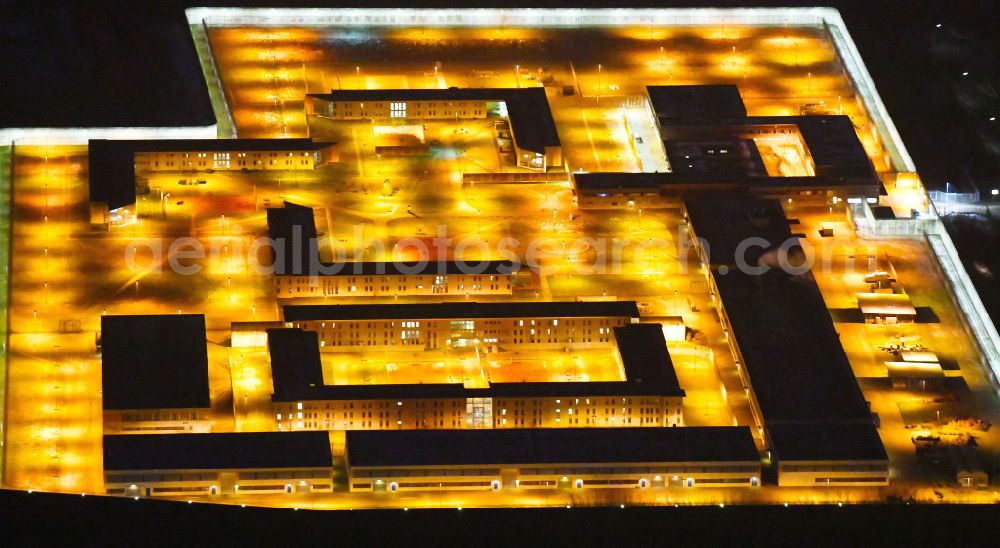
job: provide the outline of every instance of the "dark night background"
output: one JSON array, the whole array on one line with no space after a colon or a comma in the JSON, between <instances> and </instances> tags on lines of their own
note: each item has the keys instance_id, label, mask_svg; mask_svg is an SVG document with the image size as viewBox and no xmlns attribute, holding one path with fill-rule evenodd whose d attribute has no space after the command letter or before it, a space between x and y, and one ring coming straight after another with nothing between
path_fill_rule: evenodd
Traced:
<instances>
[{"instance_id":1,"label":"dark night background","mask_svg":"<svg viewBox=\"0 0 1000 548\"><path fill-rule=\"evenodd\" d=\"M465 546L469 547L574 546L604 546L610 548L638 546L797 546L888 547L901 546L995 546L998 509L993 505L965 506L954 505L762 506L712 506L670 507L417 510L312 511L182 503L155 500L13 492L0 492L0 518L4 524L2 535L5 546L154 546L170 544L185 546L383 546Z\"/></svg>"},{"instance_id":2,"label":"dark night background","mask_svg":"<svg viewBox=\"0 0 1000 548\"><path fill-rule=\"evenodd\" d=\"M671 542L800 544L806 537L817 539L812 544L864 544L984 541L1000 516L995 507L950 507L754 508L610 509L466 511L327 513L189 506L170 503L0 492L0 533L10 545L48 543L60 539L81 543L138 545L153 537L225 545L221 535L232 535L252 544L289 538L340 543L351 540L485 544L500 540L521 543L532 535L548 544L592 544L623 545ZM185 126L213 124L214 118L183 10L193 3L180 0L105 2L0 2L0 127ZM992 188L1000 188L1000 120L989 122L990 115L1000 118L1000 0L736 1L729 0L668 2L574 1L573 7L639 7L832 5L840 10L887 107L928 189L979 190L987 198ZM1000 316L1000 225L989 215L952 215L946 222L980 294L995 319ZM395 7L404 3L372 0L361 2L226 1L195 3L216 6ZM482 7L471 2L437 1L405 4L409 7ZM559 4L542 1L490 3L484 5L536 7Z\"/></svg>"}]
</instances>

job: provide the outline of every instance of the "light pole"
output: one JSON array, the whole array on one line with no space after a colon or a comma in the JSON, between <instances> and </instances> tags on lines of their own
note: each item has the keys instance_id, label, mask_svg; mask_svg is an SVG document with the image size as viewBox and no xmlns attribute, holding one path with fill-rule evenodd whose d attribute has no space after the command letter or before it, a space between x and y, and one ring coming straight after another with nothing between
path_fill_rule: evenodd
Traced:
<instances>
[{"instance_id":1,"label":"light pole","mask_svg":"<svg viewBox=\"0 0 1000 548\"><path fill-rule=\"evenodd\" d=\"M598 72L597 101L599 104L599 100L601 95L602 84L601 80L602 76L602 65L598 63Z\"/></svg>"},{"instance_id":2,"label":"light pole","mask_svg":"<svg viewBox=\"0 0 1000 548\"><path fill-rule=\"evenodd\" d=\"M601 81L603 65L599 63L598 66L598 91L599 95L602 87Z\"/></svg>"},{"instance_id":3,"label":"light pole","mask_svg":"<svg viewBox=\"0 0 1000 548\"><path fill-rule=\"evenodd\" d=\"M285 114L284 103L284 98L280 99L280 104L281 108L280 111L282 127L282 132L281 137L283 138L287 136L287 123Z\"/></svg>"}]
</instances>

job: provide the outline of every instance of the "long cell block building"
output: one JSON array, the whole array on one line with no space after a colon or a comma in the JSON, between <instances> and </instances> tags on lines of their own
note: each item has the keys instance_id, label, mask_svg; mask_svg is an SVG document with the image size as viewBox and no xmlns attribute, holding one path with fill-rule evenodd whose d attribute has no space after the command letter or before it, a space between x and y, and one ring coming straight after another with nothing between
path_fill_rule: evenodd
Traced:
<instances>
[{"instance_id":1,"label":"long cell block building","mask_svg":"<svg viewBox=\"0 0 1000 548\"><path fill-rule=\"evenodd\" d=\"M367 90L334 90L327 94L309 94L306 98L306 115L318 115L334 120L368 120L397 124L415 120L427 120L494 119L508 122L518 166L541 171L563 167L562 147L544 87L524 88L377 89Z\"/></svg>"},{"instance_id":2,"label":"long cell block building","mask_svg":"<svg viewBox=\"0 0 1000 548\"><path fill-rule=\"evenodd\" d=\"M268 335L274 391L272 400L277 428L282 430L376 430L441 429L487 429L561 427L617 427L621 426L674 427L683 425L682 403L685 393L678 383L660 326L655 324L633 324L626 320L627 324L609 328L607 347L614 355L623 372L623 380L596 382L536 382L490 383L485 387L469 387L458 383L445 384L332 385L324 381L317 332L294 328L270 329Z\"/></svg>"},{"instance_id":3,"label":"long cell block building","mask_svg":"<svg viewBox=\"0 0 1000 548\"><path fill-rule=\"evenodd\" d=\"M102 315L100 338L104 432L126 434L177 432L208 432L211 428L210 414L211 408L208 374L208 363L204 315Z\"/></svg>"},{"instance_id":4,"label":"long cell block building","mask_svg":"<svg viewBox=\"0 0 1000 548\"><path fill-rule=\"evenodd\" d=\"M612 488L656 488L755 487L759 486L761 463L749 429L745 427L688 427L684 428L536 429L476 432L452 430L396 432L348 432L346 446L350 490L381 492L441 490L534 490Z\"/></svg>"},{"instance_id":5,"label":"long cell block building","mask_svg":"<svg viewBox=\"0 0 1000 548\"><path fill-rule=\"evenodd\" d=\"M321 348L326 351L389 350L435 350L447 348L476 348L485 353L522 349L550 349L610 347L613 339L611 329L639 321L639 311L635 301L613 301L609 302L463 302L428 304L374 305L289 305L284 307L285 323L319 333Z\"/></svg>"},{"instance_id":6,"label":"long cell block building","mask_svg":"<svg viewBox=\"0 0 1000 548\"><path fill-rule=\"evenodd\" d=\"M876 429L874 417L857 381L811 270L802 267L804 257L797 236L793 235L779 201L735 195L723 196L712 195L686 201L686 214L703 263L707 265L708 282L742 379L759 430L778 469L779 486L882 485L889 483L889 459ZM760 238L761 245L751 247L742 256L737 249L750 238ZM794 275L775 268L783 260L802 271ZM751 273L738 267L737 257L763 272ZM717 219L728 219L724 227Z\"/></svg>"},{"instance_id":7,"label":"long cell block building","mask_svg":"<svg viewBox=\"0 0 1000 548\"><path fill-rule=\"evenodd\" d=\"M531 285L531 272L519 270L511 261L497 260L463 262L451 259L437 259L386 261L352 261L326 262L320 259L320 250L326 242L317 231L313 208L285 201L282 207L267 208L268 235L274 243L272 254L276 298L282 299L343 299L367 297L465 297L483 295L511 296L516 286Z\"/></svg>"}]
</instances>

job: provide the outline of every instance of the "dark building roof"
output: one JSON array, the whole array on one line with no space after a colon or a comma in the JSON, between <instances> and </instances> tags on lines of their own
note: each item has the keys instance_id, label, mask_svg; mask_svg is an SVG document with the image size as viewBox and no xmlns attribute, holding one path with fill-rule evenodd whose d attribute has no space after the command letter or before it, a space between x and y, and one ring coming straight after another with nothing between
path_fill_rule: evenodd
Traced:
<instances>
[{"instance_id":1,"label":"dark building roof","mask_svg":"<svg viewBox=\"0 0 1000 548\"><path fill-rule=\"evenodd\" d=\"M643 191L669 195L686 195L704 191L714 191L722 189L743 189L761 196L779 195L800 190L820 190L851 186L850 192L875 197L877 189L883 189L881 185L874 186L847 179L836 179L824 176L775 177L765 175L737 175L730 169L686 169L665 173L619 172L573 173L574 184L579 192L592 195L616 191ZM858 186L867 187L861 190Z\"/></svg>"},{"instance_id":2,"label":"dark building roof","mask_svg":"<svg viewBox=\"0 0 1000 548\"><path fill-rule=\"evenodd\" d=\"M575 187L582 191L629 190L645 190L656 191L664 184L665 178L670 173L626 172L577 172L572 174Z\"/></svg>"},{"instance_id":3,"label":"dark building roof","mask_svg":"<svg viewBox=\"0 0 1000 548\"><path fill-rule=\"evenodd\" d=\"M274 393L271 400L278 402L313 400L382 399L465 398L468 392L462 384L400 384L378 385L324 385L317 332L294 328L275 328L267 330Z\"/></svg>"},{"instance_id":4,"label":"dark building roof","mask_svg":"<svg viewBox=\"0 0 1000 548\"><path fill-rule=\"evenodd\" d=\"M822 455L830 445L809 437L810 428L829 428L837 424L844 436L837 442L847 446L868 447L873 436L877 439L870 411L856 380L822 296L810 271L794 276L775 269L761 275L753 275L729 267L737 243L755 236L775 243L792 236L780 205L776 200L756 200L730 195L688 200L688 214L696 235L706 240L711 249L710 262L722 305L745 363L745 367L767 429L784 424L807 425L798 430L806 437L795 441L794 450L784 451L790 437L778 436L770 439L772 450L779 454L808 453L810 447ZM758 247L757 254L748 263L765 262Z\"/></svg>"},{"instance_id":5,"label":"dark building roof","mask_svg":"<svg viewBox=\"0 0 1000 548\"><path fill-rule=\"evenodd\" d=\"M687 201L688 214L696 235L708 243L715 282L741 352L753 387L766 421L795 420L859 420L871 422L871 418L821 294L810 272L795 277L774 269L762 275L751 275L730 267L723 275L717 267L734 264L739 243L753 237L763 238L775 246L792 237L780 203L775 200L758 200L729 196L713 196ZM758 246L752 246L758 251L754 257L748 254L748 264L755 265L763 254Z\"/></svg>"},{"instance_id":6,"label":"dark building roof","mask_svg":"<svg viewBox=\"0 0 1000 548\"><path fill-rule=\"evenodd\" d=\"M856 179L870 179L876 176L869 157L858 137L851 119L845 115L824 115L822 116L810 116L790 117L797 125L816 167L816 175L824 175L833 178Z\"/></svg>"},{"instance_id":7,"label":"dark building roof","mask_svg":"<svg viewBox=\"0 0 1000 548\"><path fill-rule=\"evenodd\" d=\"M197 152L226 151L304 151L317 150L333 145L327 142L313 142L310 138L296 139L185 139L117 140L93 139L89 141L88 156L90 202L106 202L113 209L134 204L136 200L136 190L134 152Z\"/></svg>"},{"instance_id":8,"label":"dark building roof","mask_svg":"<svg viewBox=\"0 0 1000 548\"><path fill-rule=\"evenodd\" d=\"M276 275L311 275L326 276L377 275L488 274L511 274L519 269L512 261L462 261L458 260L440 261L392 261L388 262L350 261L330 263L320 261L318 251L320 243L312 208L285 201L283 208L267 208L267 220L269 236L276 246L270 250Z\"/></svg>"},{"instance_id":9,"label":"dark building roof","mask_svg":"<svg viewBox=\"0 0 1000 548\"><path fill-rule=\"evenodd\" d=\"M876 206L870 208L873 216L875 219L884 220L892 220L896 219L896 215L891 206Z\"/></svg>"},{"instance_id":10,"label":"dark building roof","mask_svg":"<svg viewBox=\"0 0 1000 548\"><path fill-rule=\"evenodd\" d=\"M294 400L303 389L324 386L317 332L286 328L267 329L268 344L271 366L274 394L279 400Z\"/></svg>"},{"instance_id":11,"label":"dark building roof","mask_svg":"<svg viewBox=\"0 0 1000 548\"><path fill-rule=\"evenodd\" d=\"M544 317L560 318L565 317L639 317L638 307L634 301L606 301L586 302L576 301L554 302L471 302L462 301L426 304L374 304L352 305L287 305L283 307L285 322L344 320L353 320L454 319Z\"/></svg>"},{"instance_id":12,"label":"dark building roof","mask_svg":"<svg viewBox=\"0 0 1000 548\"><path fill-rule=\"evenodd\" d=\"M680 386L667 348L661 324L632 324L614 328L615 340L625 374L625 381L567 382L492 383L486 395L496 398L507 397L561 397L650 396L684 396L685 392Z\"/></svg>"},{"instance_id":13,"label":"dark building roof","mask_svg":"<svg viewBox=\"0 0 1000 548\"><path fill-rule=\"evenodd\" d=\"M878 187L880 182L849 117L842 115L776 116L748 116L736 85L687 85L683 86L648 86L647 91L653 109L660 123L660 132L667 149L667 156L675 170L708 176L737 175L741 166L746 169L743 177L759 177L766 175L754 142L745 139L745 133L754 126L796 125L815 165L816 175L828 185L863 184ZM738 140L755 150L756 154L728 154L724 157L717 154L695 154L697 147L714 148L717 143Z\"/></svg>"},{"instance_id":14,"label":"dark building roof","mask_svg":"<svg viewBox=\"0 0 1000 548\"><path fill-rule=\"evenodd\" d=\"M789 125L798 127L809 156L814 160L816 175L824 178L832 184L865 184L876 185L880 182L849 117L844 115L809 115L805 116L761 116L711 120L684 118L672 119L661 125L661 135L666 143L674 141L708 142L739 138L747 133L752 127ZM681 164L685 160L667 154L672 164Z\"/></svg>"},{"instance_id":15,"label":"dark building roof","mask_svg":"<svg viewBox=\"0 0 1000 548\"><path fill-rule=\"evenodd\" d=\"M737 255L741 254L748 264L755 265L767 250L779 247L793 237L780 202L773 200L760 200L741 192L728 192L724 197L717 192L709 192L686 199L685 204L688 216L696 236L706 241L710 265L737 265ZM751 237L767 240L767 245L751 245L744 250L740 247Z\"/></svg>"},{"instance_id":16,"label":"dark building roof","mask_svg":"<svg viewBox=\"0 0 1000 548\"><path fill-rule=\"evenodd\" d=\"M513 134L518 147L544 155L545 147L559 147L560 142L555 123L543 87L519 88L452 88L445 89L382 89L360 90L333 90L328 94L310 94L309 97L332 102L342 101L351 102L378 101L424 101L469 100L502 101L506 104L508 116Z\"/></svg>"},{"instance_id":17,"label":"dark building roof","mask_svg":"<svg viewBox=\"0 0 1000 548\"><path fill-rule=\"evenodd\" d=\"M824 303L810 273L795 277L773 272L758 277L731 271L726 276L716 276L719 293L743 357L750 380L766 423L808 421L856 421L871 425L872 417Z\"/></svg>"},{"instance_id":18,"label":"dark building roof","mask_svg":"<svg viewBox=\"0 0 1000 548\"><path fill-rule=\"evenodd\" d=\"M671 172L681 178L689 174L736 180L752 177L756 178L767 177L766 168L755 143L749 139L732 138L692 141L680 141L666 140L664 144L667 157L671 159Z\"/></svg>"},{"instance_id":19,"label":"dark building roof","mask_svg":"<svg viewBox=\"0 0 1000 548\"><path fill-rule=\"evenodd\" d=\"M290 432L114 435L106 435L103 442L104 470L213 470L307 468L331 468L333 462L328 432L323 431Z\"/></svg>"},{"instance_id":20,"label":"dark building roof","mask_svg":"<svg viewBox=\"0 0 1000 548\"><path fill-rule=\"evenodd\" d=\"M592 195L605 196L610 192L620 191L625 192L643 191L647 193L669 194L670 187L683 186L687 190L715 190L721 188L738 188L749 185L751 179L741 177L721 176L716 174L665 172L578 172L572 174L575 187L579 192Z\"/></svg>"},{"instance_id":21,"label":"dark building roof","mask_svg":"<svg viewBox=\"0 0 1000 548\"><path fill-rule=\"evenodd\" d=\"M101 316L103 407L108 410L187 408L210 408L207 350L204 315L184 315L171 315Z\"/></svg>"},{"instance_id":22,"label":"dark building roof","mask_svg":"<svg viewBox=\"0 0 1000 548\"><path fill-rule=\"evenodd\" d=\"M625 370L626 382L637 385L655 385L664 395L669 394L683 395L684 391L680 387L670 356L667 349L662 326L658 324L633 324L613 328L618 350Z\"/></svg>"},{"instance_id":23,"label":"dark building roof","mask_svg":"<svg viewBox=\"0 0 1000 548\"><path fill-rule=\"evenodd\" d=\"M886 461L888 457L876 429L870 425L840 422L824 424L803 423L795 424L774 424L767 427L767 434L771 444L774 458L778 461L863 460Z\"/></svg>"},{"instance_id":24,"label":"dark building roof","mask_svg":"<svg viewBox=\"0 0 1000 548\"><path fill-rule=\"evenodd\" d=\"M462 465L596 464L601 463L759 462L759 457L748 427L694 427L672 428L646 427L622 427L616 428L515 429L464 430L350 431L346 433L347 460L350 467L374 467Z\"/></svg>"},{"instance_id":25,"label":"dark building roof","mask_svg":"<svg viewBox=\"0 0 1000 548\"><path fill-rule=\"evenodd\" d=\"M622 359L625 376L625 381L492 383L486 388L469 388L457 383L364 385L324 385L317 333L296 328L280 328L267 330L274 391L272 401L287 402L310 400L374 400L491 397L495 398L540 397L684 396L685 392L680 386L659 324L634 324L615 329L615 336Z\"/></svg>"},{"instance_id":26,"label":"dark building roof","mask_svg":"<svg viewBox=\"0 0 1000 548\"><path fill-rule=\"evenodd\" d=\"M723 118L747 117L747 112L737 85L680 85L678 86L647 86L647 93L654 111L660 119L692 118L709 120Z\"/></svg>"},{"instance_id":27,"label":"dark building roof","mask_svg":"<svg viewBox=\"0 0 1000 548\"><path fill-rule=\"evenodd\" d=\"M319 265L318 239L316 226L312 208L299 205L286 201L282 208L267 208L266 214L269 236L274 243L271 249L271 256L276 275L293 274L305 274L310 272L312 265Z\"/></svg>"},{"instance_id":28,"label":"dark building roof","mask_svg":"<svg viewBox=\"0 0 1000 548\"><path fill-rule=\"evenodd\" d=\"M482 394L470 394L469 397L517 398L522 397L623 397L646 396L671 396L682 397L686 393L676 384L671 384L668 379L655 379L648 382L637 381L630 378L626 369L626 381L605 381L587 382L583 381L559 382L492 383L488 389L480 389ZM671 377L675 374L671 363L664 366L670 373L664 373L663 377Z\"/></svg>"}]
</instances>

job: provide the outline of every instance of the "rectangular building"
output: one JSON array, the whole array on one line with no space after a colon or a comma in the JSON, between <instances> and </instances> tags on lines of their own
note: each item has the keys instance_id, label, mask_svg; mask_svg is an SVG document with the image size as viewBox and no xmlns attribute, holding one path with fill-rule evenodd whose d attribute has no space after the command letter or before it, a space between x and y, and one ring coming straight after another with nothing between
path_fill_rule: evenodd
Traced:
<instances>
[{"instance_id":1,"label":"rectangular building","mask_svg":"<svg viewBox=\"0 0 1000 548\"><path fill-rule=\"evenodd\" d=\"M719 85L691 85L647 86L647 93L652 109L661 125L666 125L675 120L691 119L707 121L722 119L735 119L748 117L748 113L737 86L728 84Z\"/></svg>"},{"instance_id":2,"label":"rectangular building","mask_svg":"<svg viewBox=\"0 0 1000 548\"><path fill-rule=\"evenodd\" d=\"M268 235L274 243L272 254L275 273L275 294L278 299L425 296L442 297L446 296L511 295L515 286L530 281L530 273L521 274L511 261L484 261L430 260L414 262L342 262L334 264L321 262L319 252L320 244L312 208L286 202L282 208L267 208Z\"/></svg>"},{"instance_id":3,"label":"rectangular building","mask_svg":"<svg viewBox=\"0 0 1000 548\"><path fill-rule=\"evenodd\" d=\"M760 460L749 429L745 427L688 427L684 428L612 428L499 430L476 432L453 430L396 432L347 432L346 456L350 491L375 492L458 490L633 488L753 487L759 484Z\"/></svg>"},{"instance_id":4,"label":"rectangular building","mask_svg":"<svg viewBox=\"0 0 1000 548\"><path fill-rule=\"evenodd\" d=\"M189 315L102 316L100 337L102 372L102 390L104 433L208 432L211 427L207 348L204 315Z\"/></svg>"},{"instance_id":5,"label":"rectangular building","mask_svg":"<svg viewBox=\"0 0 1000 548\"><path fill-rule=\"evenodd\" d=\"M685 201L692 235L700 244L698 251L708 268L708 281L724 330L733 352L754 417L779 471L778 485L886 485L889 479L888 459L877 432L871 411L860 389L815 279L808 269L793 274L777 268L783 245L790 265L802 255L779 202L731 194L711 195ZM752 247L742 247L751 238L759 238ZM764 267L762 272L748 271Z\"/></svg>"},{"instance_id":6,"label":"rectangular building","mask_svg":"<svg viewBox=\"0 0 1000 548\"><path fill-rule=\"evenodd\" d=\"M338 159L335 143L313 141L309 139L245 139L121 140L91 139L88 148L89 189L90 202L103 204L110 212L135 205L137 192L137 177L150 172L199 172L245 170L311 170L318 166ZM141 190L148 192L148 186Z\"/></svg>"},{"instance_id":7,"label":"rectangular building","mask_svg":"<svg viewBox=\"0 0 1000 548\"><path fill-rule=\"evenodd\" d=\"M665 142L716 142L736 139L759 144L779 135L783 143L798 149L807 174L825 178L831 185L864 186L879 187L879 179L849 117L833 114L790 116L748 116L736 85L711 85L707 86L647 86L647 92L660 129L661 136ZM708 174L721 173L715 169L721 164L711 161L700 164L687 157L670 157L670 163L674 171ZM727 154L716 148L711 154L717 159ZM754 171L764 166L757 162Z\"/></svg>"},{"instance_id":8,"label":"rectangular building","mask_svg":"<svg viewBox=\"0 0 1000 548\"><path fill-rule=\"evenodd\" d=\"M915 323L917 316L917 311L908 295L904 293L864 292L855 293L858 303L858 307L866 323L882 325L893 325L901 323Z\"/></svg>"},{"instance_id":9,"label":"rectangular building","mask_svg":"<svg viewBox=\"0 0 1000 548\"><path fill-rule=\"evenodd\" d=\"M277 427L282 430L493 429L555 427L666 427L683 425L682 403L685 392L679 385L660 326L656 324L633 324L614 328L615 351L624 375L624 381L493 383L484 388L470 388L461 384L329 385L324 382L317 333L295 328L273 329L268 331L274 392L272 401Z\"/></svg>"},{"instance_id":10,"label":"rectangular building","mask_svg":"<svg viewBox=\"0 0 1000 548\"><path fill-rule=\"evenodd\" d=\"M463 297L487 295L511 295L519 279L530 279L531 273L518 273L509 261L490 261L479 263L449 260L445 261L403 262L344 262L336 273L316 276L276 275L275 280L275 295L280 299L315 298L331 299L336 298L420 296L435 297Z\"/></svg>"},{"instance_id":11,"label":"rectangular building","mask_svg":"<svg viewBox=\"0 0 1000 548\"><path fill-rule=\"evenodd\" d=\"M550 168L563 166L561 145L544 87L526 88L477 88L333 90L328 94L310 94L306 96L306 113L336 120L376 120L388 122L437 119L448 120L493 118L508 119L518 166L545 171Z\"/></svg>"},{"instance_id":12,"label":"rectangular building","mask_svg":"<svg viewBox=\"0 0 1000 548\"><path fill-rule=\"evenodd\" d=\"M772 450L772 456L776 461L779 482L779 486L824 487L882 485L888 484L888 465L886 452L876 429L870 425L841 421L819 424L806 422L769 424L767 428L768 437Z\"/></svg>"},{"instance_id":13,"label":"rectangular building","mask_svg":"<svg viewBox=\"0 0 1000 548\"><path fill-rule=\"evenodd\" d=\"M888 377L893 388L898 389L939 392L946 389L946 376L939 362L889 361L885 362Z\"/></svg>"},{"instance_id":14,"label":"rectangular building","mask_svg":"<svg viewBox=\"0 0 1000 548\"><path fill-rule=\"evenodd\" d=\"M133 155L136 172L209 171L283 170L287 171L308 170L338 159L336 147L333 143L314 142L308 139L291 139L257 140L236 139L230 140L185 141L182 147L173 146L158 150L136 150ZM168 150L176 147L180 150Z\"/></svg>"},{"instance_id":15,"label":"rectangular building","mask_svg":"<svg viewBox=\"0 0 1000 548\"><path fill-rule=\"evenodd\" d=\"M105 435L103 443L105 489L108 494L151 497L162 496L211 496L218 495L328 492L332 490L332 471L333 461L329 436L325 432L268 433L171 434L167 435L127 436Z\"/></svg>"},{"instance_id":16,"label":"rectangular building","mask_svg":"<svg viewBox=\"0 0 1000 548\"><path fill-rule=\"evenodd\" d=\"M634 301L575 302L490 302L482 303L462 301L430 304L302 305L288 305L284 307L285 324L319 333L321 349L328 351L396 350L430 350L450 348L476 348L485 353L528 348L549 349L611 347L612 329L639 321L639 310Z\"/></svg>"},{"instance_id":17,"label":"rectangular building","mask_svg":"<svg viewBox=\"0 0 1000 548\"><path fill-rule=\"evenodd\" d=\"M577 201L581 208L647 208L676 206L682 197L722 190L746 190L758 196L838 203L851 199L878 199L882 186L849 118L845 116L787 116L749 117L735 85L706 85L702 86L648 86L647 90L671 168L670 173L573 173ZM775 141L789 158L762 157L761 146L767 147Z\"/></svg>"},{"instance_id":18,"label":"rectangular building","mask_svg":"<svg viewBox=\"0 0 1000 548\"><path fill-rule=\"evenodd\" d=\"M851 199L877 199L881 190L878 186L835 183L823 176L778 177L753 175L729 175L673 172L667 173L627 173L604 172L600 173L573 173L573 190L578 206L584 209L626 209L679 207L685 198L721 191L748 192L759 198L793 198L803 200L845 201Z\"/></svg>"}]
</instances>

